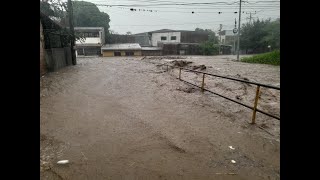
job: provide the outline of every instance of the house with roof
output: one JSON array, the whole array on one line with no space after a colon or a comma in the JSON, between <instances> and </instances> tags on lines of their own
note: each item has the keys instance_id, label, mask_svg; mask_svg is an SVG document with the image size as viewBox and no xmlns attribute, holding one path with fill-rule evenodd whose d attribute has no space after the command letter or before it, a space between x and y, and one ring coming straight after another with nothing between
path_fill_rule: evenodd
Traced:
<instances>
[{"instance_id":1,"label":"house with roof","mask_svg":"<svg viewBox=\"0 0 320 180\"><path fill-rule=\"evenodd\" d=\"M137 43L123 43L121 44L107 44L101 47L101 52L104 57L122 56L141 56L141 50L142 50L141 46Z\"/></svg>"},{"instance_id":2,"label":"house with roof","mask_svg":"<svg viewBox=\"0 0 320 180\"><path fill-rule=\"evenodd\" d=\"M209 33L205 32L192 31L184 30L160 29L162 30L158 30L141 33L136 34L132 35L134 36L136 41L135 42L140 44L142 46L162 46L159 44L166 43L200 43L205 42L209 37Z\"/></svg>"},{"instance_id":3,"label":"house with roof","mask_svg":"<svg viewBox=\"0 0 320 180\"><path fill-rule=\"evenodd\" d=\"M79 35L84 38L78 40L75 42L76 50L76 54L77 56L81 55L86 56L97 55L101 55L101 48L105 43L105 32L103 27L75 27L74 29L75 33Z\"/></svg>"}]
</instances>

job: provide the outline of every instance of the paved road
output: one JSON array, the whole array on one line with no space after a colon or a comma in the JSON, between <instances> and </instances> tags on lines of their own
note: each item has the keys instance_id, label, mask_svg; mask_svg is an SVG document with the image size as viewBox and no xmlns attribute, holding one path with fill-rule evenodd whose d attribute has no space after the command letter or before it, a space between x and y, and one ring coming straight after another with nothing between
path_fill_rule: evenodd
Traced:
<instances>
[{"instance_id":1,"label":"paved road","mask_svg":"<svg viewBox=\"0 0 320 180\"><path fill-rule=\"evenodd\" d=\"M279 141L256 127L252 127L239 119L250 119L251 113L246 110L240 110L237 104L222 103L208 94L203 94L196 89L192 94L178 90L187 87L171 74L163 71L155 66L137 58L120 58L79 58L77 66L67 67L55 73L50 73L41 79L41 106L40 110L41 122L41 179L72 179L76 180L87 179L279 179L280 169L280 150ZM55 161L67 158L71 163L67 165L56 165ZM232 146L236 149L232 150L228 146ZM235 160L235 165L230 161Z\"/></svg>"}]
</instances>

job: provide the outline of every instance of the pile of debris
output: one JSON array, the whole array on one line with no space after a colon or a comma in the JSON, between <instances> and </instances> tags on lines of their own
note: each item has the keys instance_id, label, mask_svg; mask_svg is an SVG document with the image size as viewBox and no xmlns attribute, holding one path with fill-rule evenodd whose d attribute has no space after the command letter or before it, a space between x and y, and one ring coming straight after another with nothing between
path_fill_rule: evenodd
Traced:
<instances>
[{"instance_id":1,"label":"pile of debris","mask_svg":"<svg viewBox=\"0 0 320 180\"><path fill-rule=\"evenodd\" d=\"M145 56L140 60L155 60L170 59L185 59L188 57L178 56L153 56L149 57Z\"/></svg>"},{"instance_id":2,"label":"pile of debris","mask_svg":"<svg viewBox=\"0 0 320 180\"><path fill-rule=\"evenodd\" d=\"M191 68L194 70L198 70L196 69L205 70L206 68L206 66L204 65L196 65Z\"/></svg>"},{"instance_id":3,"label":"pile of debris","mask_svg":"<svg viewBox=\"0 0 320 180\"><path fill-rule=\"evenodd\" d=\"M179 60L181 61L175 60L170 62L175 66L182 67L188 66L186 65L190 64L194 62L189 61L187 61Z\"/></svg>"}]
</instances>

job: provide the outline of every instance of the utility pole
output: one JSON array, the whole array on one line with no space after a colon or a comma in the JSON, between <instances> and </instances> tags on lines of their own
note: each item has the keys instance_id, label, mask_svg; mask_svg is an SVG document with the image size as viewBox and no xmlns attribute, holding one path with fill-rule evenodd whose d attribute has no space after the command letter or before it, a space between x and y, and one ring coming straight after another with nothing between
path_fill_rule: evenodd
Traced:
<instances>
[{"instance_id":1,"label":"utility pole","mask_svg":"<svg viewBox=\"0 0 320 180\"><path fill-rule=\"evenodd\" d=\"M220 24L219 33L220 40L219 45L219 54L220 56L221 48L221 36L222 24Z\"/></svg>"},{"instance_id":2,"label":"utility pole","mask_svg":"<svg viewBox=\"0 0 320 180\"><path fill-rule=\"evenodd\" d=\"M240 31L241 17L241 6L242 0L240 0L239 13L239 17L238 32L238 37L237 52L237 60L239 61L240 46Z\"/></svg>"},{"instance_id":3,"label":"utility pole","mask_svg":"<svg viewBox=\"0 0 320 180\"><path fill-rule=\"evenodd\" d=\"M233 41L234 41L233 50L233 55L237 54L236 53L236 37L235 39L236 35L235 37L236 33L237 32L234 32ZM236 17L235 19L235 30L236 28L237 22L236 21Z\"/></svg>"},{"instance_id":4,"label":"utility pole","mask_svg":"<svg viewBox=\"0 0 320 180\"><path fill-rule=\"evenodd\" d=\"M252 14L252 12L247 13L245 14L250 14L249 18L246 19L249 19L249 24L251 24ZM256 14L256 10L255 13L253 14Z\"/></svg>"},{"instance_id":5,"label":"utility pole","mask_svg":"<svg viewBox=\"0 0 320 180\"><path fill-rule=\"evenodd\" d=\"M68 4L67 5L68 9L69 23L70 30L71 36L71 52L72 60L72 64L75 65L77 64L75 52L75 36L73 22L73 9L71 0L68 0Z\"/></svg>"}]
</instances>

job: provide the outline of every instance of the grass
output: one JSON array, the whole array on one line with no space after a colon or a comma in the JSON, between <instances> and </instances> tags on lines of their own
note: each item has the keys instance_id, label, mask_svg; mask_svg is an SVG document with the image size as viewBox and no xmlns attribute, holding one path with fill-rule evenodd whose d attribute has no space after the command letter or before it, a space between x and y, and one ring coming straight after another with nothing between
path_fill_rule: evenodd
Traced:
<instances>
[{"instance_id":1,"label":"grass","mask_svg":"<svg viewBox=\"0 0 320 180\"><path fill-rule=\"evenodd\" d=\"M266 64L275 65L279 66L280 64L280 50L276 50L276 51L261 54L250 57L245 57L241 58L241 62L252 63Z\"/></svg>"}]
</instances>

